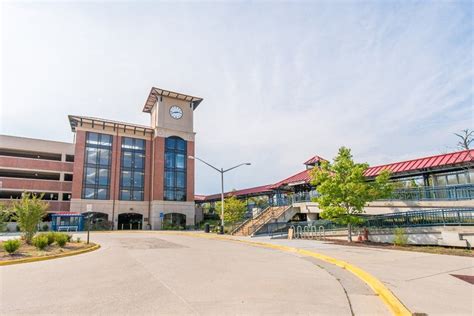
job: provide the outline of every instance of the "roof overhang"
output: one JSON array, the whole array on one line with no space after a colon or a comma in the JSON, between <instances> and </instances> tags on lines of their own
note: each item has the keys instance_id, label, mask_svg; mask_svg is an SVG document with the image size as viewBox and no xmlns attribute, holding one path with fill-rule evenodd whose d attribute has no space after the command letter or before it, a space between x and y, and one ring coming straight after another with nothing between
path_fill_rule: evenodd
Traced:
<instances>
[{"instance_id":1,"label":"roof overhang","mask_svg":"<svg viewBox=\"0 0 474 316\"><path fill-rule=\"evenodd\" d=\"M142 134L144 135L149 134L153 134L153 128L145 126L136 124L117 121L92 117L72 115L68 115L69 120L72 132L75 132L77 127L83 126L84 124L89 125L93 128L101 128L103 129L112 127L113 131L120 130L127 131L131 131L135 134Z\"/></svg>"},{"instance_id":2,"label":"roof overhang","mask_svg":"<svg viewBox=\"0 0 474 316\"><path fill-rule=\"evenodd\" d=\"M143 109L143 112L150 113L152 108L157 103L158 97L162 96L176 99L189 102L193 104L193 110L196 109L203 99L199 97L196 97L180 93L162 89L160 88L152 87Z\"/></svg>"}]
</instances>

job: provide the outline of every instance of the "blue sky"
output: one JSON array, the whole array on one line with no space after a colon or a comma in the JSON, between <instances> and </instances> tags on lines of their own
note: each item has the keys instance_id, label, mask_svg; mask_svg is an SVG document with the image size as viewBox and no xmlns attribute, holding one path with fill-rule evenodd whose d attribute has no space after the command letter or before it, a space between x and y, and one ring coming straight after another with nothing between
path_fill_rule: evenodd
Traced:
<instances>
[{"instance_id":1,"label":"blue sky","mask_svg":"<svg viewBox=\"0 0 474 316\"><path fill-rule=\"evenodd\" d=\"M340 145L351 147L357 161L378 164L457 150L454 132L474 126L473 6L471 1L393 1L225 2L144 2L139 1L53 2L3 2L2 7L0 133L72 142L67 114L96 116L148 125L149 116L141 111L151 85L203 97L203 101L195 113L196 147L197 155L219 166L228 167L244 161L252 162L252 166L238 169L226 176L226 189L241 188L275 182L303 168L303 161L315 154L328 158L334 157ZM196 172L196 193L214 193L220 190L218 173L199 163Z\"/></svg>"}]
</instances>

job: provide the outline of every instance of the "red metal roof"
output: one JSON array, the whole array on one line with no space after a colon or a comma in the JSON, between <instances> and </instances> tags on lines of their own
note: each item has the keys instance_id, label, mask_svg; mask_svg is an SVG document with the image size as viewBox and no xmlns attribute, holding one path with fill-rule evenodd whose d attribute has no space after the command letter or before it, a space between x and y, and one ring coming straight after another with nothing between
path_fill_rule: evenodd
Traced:
<instances>
[{"instance_id":1,"label":"red metal roof","mask_svg":"<svg viewBox=\"0 0 474 316\"><path fill-rule=\"evenodd\" d=\"M240 190L236 190L224 193L225 198L226 197L235 196L242 196L258 194L262 194L268 192L272 192L271 185L264 185L262 186L254 187ZM220 199L221 195L219 194L212 194L214 195L209 195L204 197L204 199L197 201L205 201L216 200Z\"/></svg>"},{"instance_id":2,"label":"red metal roof","mask_svg":"<svg viewBox=\"0 0 474 316\"><path fill-rule=\"evenodd\" d=\"M473 161L474 161L474 150L466 151L455 152L451 153L415 159L401 162L397 162L389 164L370 167L366 170L365 175L367 177L373 177L378 175L383 170L389 170L393 173L411 172L426 168L433 168ZM233 196L242 196L268 192L270 192L274 189L293 183L309 183L311 179L311 168L297 173L274 184L227 192L225 194L226 197ZM308 165L325 159L315 155L304 163ZM195 199L198 201L211 200L216 200L220 198L220 194L215 194L207 196L202 200Z\"/></svg>"},{"instance_id":3,"label":"red metal roof","mask_svg":"<svg viewBox=\"0 0 474 316\"><path fill-rule=\"evenodd\" d=\"M453 165L462 163L467 162L474 161L474 150L467 150L463 151L445 154L415 159L402 162L398 162L389 164L370 167L366 170L365 175L367 177L372 177L376 176L383 170L389 170L393 173L398 173L414 171L426 168L435 168L449 165Z\"/></svg>"},{"instance_id":4,"label":"red metal roof","mask_svg":"<svg viewBox=\"0 0 474 316\"><path fill-rule=\"evenodd\" d=\"M304 170L285 179L278 182L271 186L271 188L277 188L287 184L303 182L306 183L310 181L311 177L310 173L312 169L307 169L309 170Z\"/></svg>"},{"instance_id":5,"label":"red metal roof","mask_svg":"<svg viewBox=\"0 0 474 316\"><path fill-rule=\"evenodd\" d=\"M70 216L81 215L81 213L77 212L53 212L49 214L53 215L66 216Z\"/></svg>"},{"instance_id":6,"label":"red metal roof","mask_svg":"<svg viewBox=\"0 0 474 316\"><path fill-rule=\"evenodd\" d=\"M194 195L194 200L197 201L204 201L206 197L205 195Z\"/></svg>"},{"instance_id":7,"label":"red metal roof","mask_svg":"<svg viewBox=\"0 0 474 316\"><path fill-rule=\"evenodd\" d=\"M317 163L318 162L323 161L327 161L327 160L319 156L316 155L312 157L303 163L306 165L313 165Z\"/></svg>"}]
</instances>

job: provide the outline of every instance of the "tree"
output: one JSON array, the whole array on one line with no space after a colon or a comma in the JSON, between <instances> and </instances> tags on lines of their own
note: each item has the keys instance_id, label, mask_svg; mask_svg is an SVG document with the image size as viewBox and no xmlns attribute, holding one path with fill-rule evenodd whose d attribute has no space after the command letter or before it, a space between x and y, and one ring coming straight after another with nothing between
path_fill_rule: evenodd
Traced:
<instances>
[{"instance_id":1,"label":"tree","mask_svg":"<svg viewBox=\"0 0 474 316\"><path fill-rule=\"evenodd\" d=\"M233 223L238 221L242 219L247 209L246 206L245 202L238 199L233 196L225 199L224 208L224 221L227 223ZM217 202L215 208L217 210L221 210L221 202Z\"/></svg>"},{"instance_id":2,"label":"tree","mask_svg":"<svg viewBox=\"0 0 474 316\"><path fill-rule=\"evenodd\" d=\"M460 132L462 133L453 133L460 139L458 143L459 144L457 144L460 149L465 150L469 150L470 148L471 143L474 141L474 131L467 129L465 129Z\"/></svg>"},{"instance_id":3,"label":"tree","mask_svg":"<svg viewBox=\"0 0 474 316\"><path fill-rule=\"evenodd\" d=\"M330 219L342 224L347 225L348 231L348 241L352 243L352 226L361 222L360 214L364 213L364 206L371 201L390 196L392 189L392 185L389 181L390 175L390 171L383 171L378 175L374 181L369 181L365 178L364 173L369 165L365 163L354 163L350 149L341 147L333 163L323 162L320 168L314 168L312 171L312 179L311 183L316 186L319 196L313 200L318 203L321 210L322 208L321 216L326 219Z\"/></svg>"},{"instance_id":4,"label":"tree","mask_svg":"<svg viewBox=\"0 0 474 316\"><path fill-rule=\"evenodd\" d=\"M263 209L264 208L268 205L268 198L259 196L261 197L253 197L249 198L249 202L250 200L254 205L257 208Z\"/></svg>"},{"instance_id":5,"label":"tree","mask_svg":"<svg viewBox=\"0 0 474 316\"><path fill-rule=\"evenodd\" d=\"M4 232L5 231L7 227L7 223L10 217L9 215L10 215L6 205L4 204L0 204L0 232Z\"/></svg>"},{"instance_id":6,"label":"tree","mask_svg":"<svg viewBox=\"0 0 474 316\"><path fill-rule=\"evenodd\" d=\"M48 203L42 200L43 194L38 196L38 195L25 192L22 194L22 198L17 201L13 201L13 208L14 214L13 218L17 221L21 231L23 232L26 243L31 244L33 238L35 234L38 230L38 226L41 221L46 214L46 211L48 207Z\"/></svg>"}]
</instances>

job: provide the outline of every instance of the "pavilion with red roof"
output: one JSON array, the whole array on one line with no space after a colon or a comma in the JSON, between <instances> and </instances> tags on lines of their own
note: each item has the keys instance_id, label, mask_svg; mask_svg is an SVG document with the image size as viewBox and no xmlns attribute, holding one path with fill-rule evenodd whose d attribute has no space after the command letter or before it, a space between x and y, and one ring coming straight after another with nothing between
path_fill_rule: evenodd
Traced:
<instances>
[{"instance_id":1,"label":"pavilion with red roof","mask_svg":"<svg viewBox=\"0 0 474 316\"><path fill-rule=\"evenodd\" d=\"M474 150L465 150L456 152L412 159L410 160L369 167L365 173L367 181L371 181L383 170L391 170L391 180L399 183L399 187L404 188L409 188L413 186L422 187L429 189L448 189L461 186L469 185L473 186L474 182ZM311 184L311 169L319 167L321 163L328 160L316 155L304 162L305 169L277 182L273 184L226 192L224 197L234 196L238 198L247 200L251 197L257 197L266 198L270 204L280 199L285 199L289 193L294 197L300 195L306 198L313 196L317 193L315 189ZM196 203L200 204L208 202L214 202L220 200L220 193L206 196L196 196Z\"/></svg>"}]
</instances>

